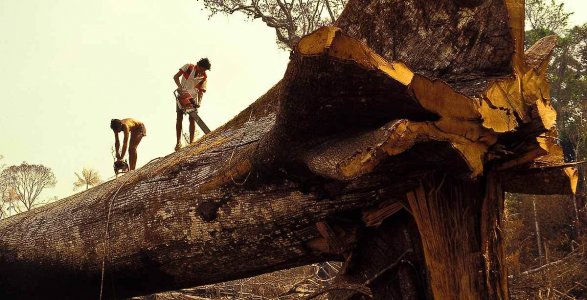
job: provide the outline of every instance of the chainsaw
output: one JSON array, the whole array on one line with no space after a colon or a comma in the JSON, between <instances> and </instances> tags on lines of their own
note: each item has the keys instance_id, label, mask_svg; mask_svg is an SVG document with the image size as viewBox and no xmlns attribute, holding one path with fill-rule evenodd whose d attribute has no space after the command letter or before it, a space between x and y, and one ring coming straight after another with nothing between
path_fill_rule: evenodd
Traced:
<instances>
[{"instance_id":1,"label":"chainsaw","mask_svg":"<svg viewBox=\"0 0 587 300\"><path fill-rule=\"evenodd\" d=\"M120 173L127 173L129 170L129 166L126 160L122 161L123 160L119 160L115 161L113 166L116 177Z\"/></svg>"},{"instance_id":2,"label":"chainsaw","mask_svg":"<svg viewBox=\"0 0 587 300\"><path fill-rule=\"evenodd\" d=\"M211 131L201 118L197 115L197 108L191 97L181 97L176 89L173 93L177 104L179 108L183 110L185 114L189 115L193 119L194 119L205 135L211 132Z\"/></svg>"}]
</instances>

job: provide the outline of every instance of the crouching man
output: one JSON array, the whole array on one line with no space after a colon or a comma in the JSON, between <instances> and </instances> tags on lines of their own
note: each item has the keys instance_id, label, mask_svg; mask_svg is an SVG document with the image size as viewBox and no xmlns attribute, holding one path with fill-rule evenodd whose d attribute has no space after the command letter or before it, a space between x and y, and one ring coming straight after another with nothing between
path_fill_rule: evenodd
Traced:
<instances>
[{"instance_id":1,"label":"crouching man","mask_svg":"<svg viewBox=\"0 0 587 300\"><path fill-rule=\"evenodd\" d=\"M109 127L113 130L115 137L115 148L117 161L122 161L124 158L128 147L129 157L129 170L133 170L136 168L137 154L137 148L143 137L146 136L146 129L144 124L136 119L128 118L124 119L112 119ZM122 151L119 153L120 143L118 133L123 132L123 144ZM129 143L129 136L130 138L130 146Z\"/></svg>"}]
</instances>

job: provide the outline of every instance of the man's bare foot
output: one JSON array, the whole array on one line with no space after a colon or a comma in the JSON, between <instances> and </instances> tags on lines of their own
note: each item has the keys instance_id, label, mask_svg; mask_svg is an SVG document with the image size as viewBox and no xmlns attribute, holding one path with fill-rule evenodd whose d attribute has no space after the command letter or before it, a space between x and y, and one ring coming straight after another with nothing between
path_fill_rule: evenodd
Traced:
<instances>
[{"instance_id":1,"label":"man's bare foot","mask_svg":"<svg viewBox=\"0 0 587 300\"><path fill-rule=\"evenodd\" d=\"M181 149L181 145L180 144L176 144L175 149L175 151L179 151Z\"/></svg>"}]
</instances>

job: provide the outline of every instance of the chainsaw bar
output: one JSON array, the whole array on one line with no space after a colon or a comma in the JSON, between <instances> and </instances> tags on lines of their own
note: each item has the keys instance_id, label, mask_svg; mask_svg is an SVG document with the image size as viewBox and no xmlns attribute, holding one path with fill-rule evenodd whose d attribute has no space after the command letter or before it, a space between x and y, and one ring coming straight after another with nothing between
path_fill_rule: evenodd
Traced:
<instances>
[{"instance_id":1,"label":"chainsaw bar","mask_svg":"<svg viewBox=\"0 0 587 300\"><path fill-rule=\"evenodd\" d=\"M185 113L187 113L190 117L194 119L203 132L206 134L210 133L211 131L201 118L199 116L196 109L194 108L186 108L184 107L179 103L177 90L173 92L176 102L179 107L184 109Z\"/></svg>"},{"instance_id":2,"label":"chainsaw bar","mask_svg":"<svg viewBox=\"0 0 587 300\"><path fill-rule=\"evenodd\" d=\"M211 131L201 118L198 115L196 110L193 110L187 114L193 118L204 133L205 134L207 134L211 132Z\"/></svg>"}]
</instances>

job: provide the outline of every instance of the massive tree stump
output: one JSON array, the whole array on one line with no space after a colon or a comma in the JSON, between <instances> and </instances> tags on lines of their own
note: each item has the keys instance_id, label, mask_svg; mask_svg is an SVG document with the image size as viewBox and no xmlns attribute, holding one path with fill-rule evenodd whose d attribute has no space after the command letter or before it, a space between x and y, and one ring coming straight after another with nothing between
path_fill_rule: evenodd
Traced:
<instances>
[{"instance_id":1,"label":"massive tree stump","mask_svg":"<svg viewBox=\"0 0 587 300\"><path fill-rule=\"evenodd\" d=\"M523 2L514 0L408 0L351 0L334 27L325 27L299 40L283 79L238 116L188 148L152 162L113 181L49 205L0 221L0 299L83 299L97 297L113 299L224 281L329 259L346 261L336 285L358 284L371 288L374 298L508 299L506 272L503 262L499 225L504 191L546 194L575 192L576 172L562 161L561 149L554 142L555 113L550 104L545 72L555 40L549 36L523 53ZM360 293L347 289L331 293L334 299L361 298Z\"/></svg>"}]
</instances>

